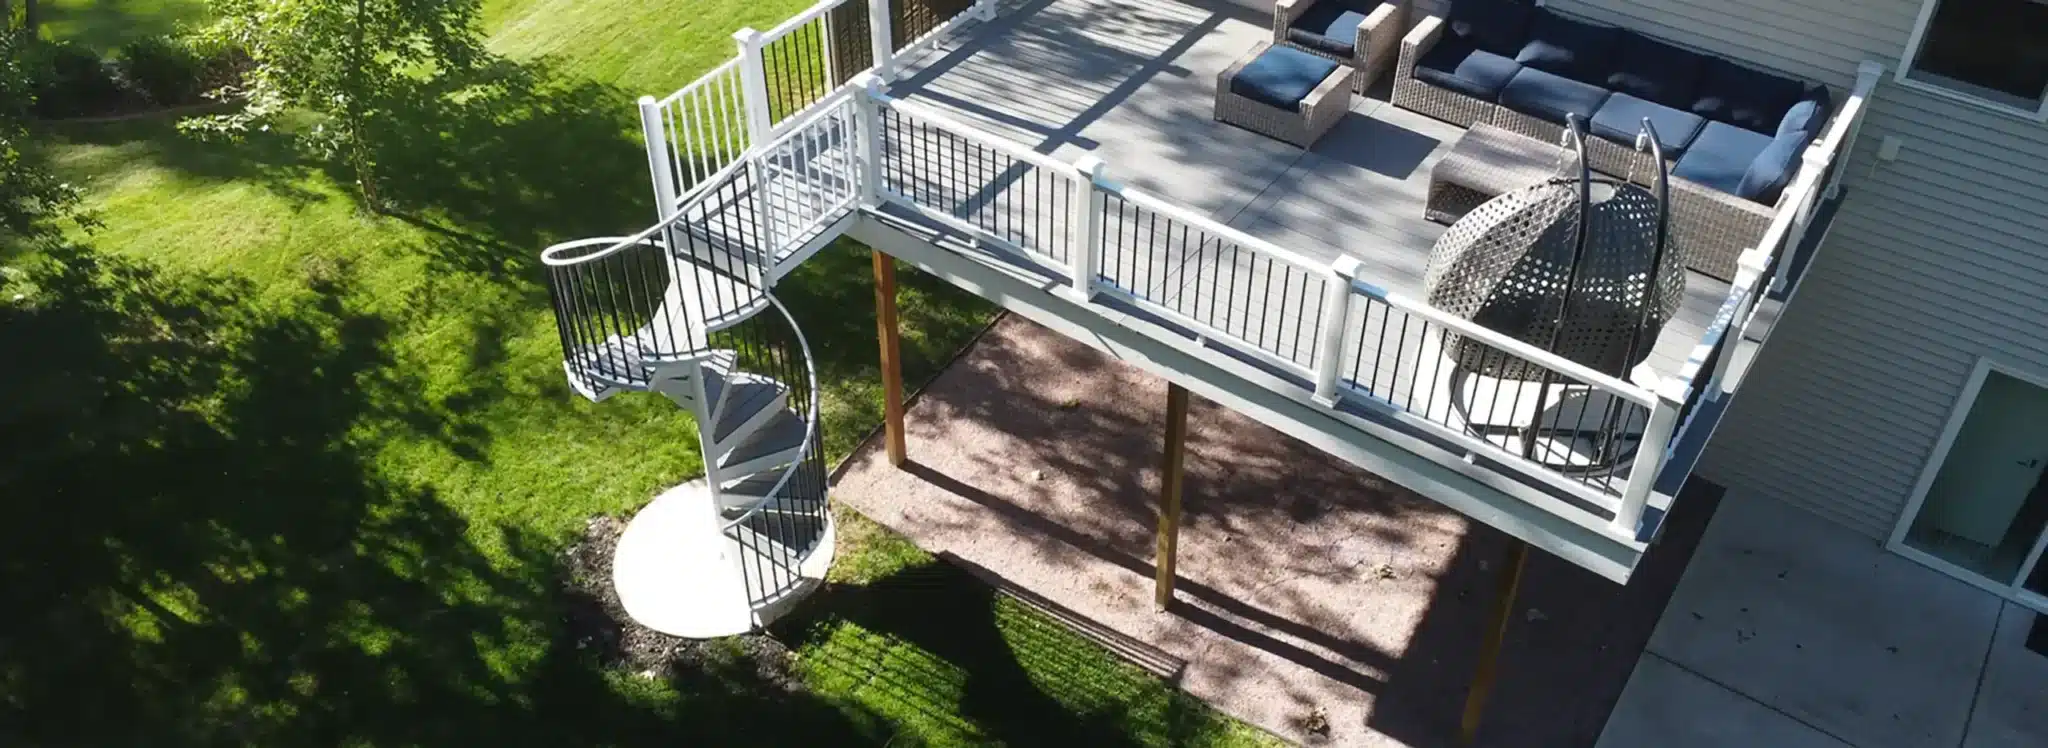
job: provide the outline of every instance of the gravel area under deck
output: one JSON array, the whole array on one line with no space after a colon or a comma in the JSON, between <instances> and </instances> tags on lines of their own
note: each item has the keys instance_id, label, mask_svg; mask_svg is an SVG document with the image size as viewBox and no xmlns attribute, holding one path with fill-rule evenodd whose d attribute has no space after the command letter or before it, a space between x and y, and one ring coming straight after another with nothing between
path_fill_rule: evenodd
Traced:
<instances>
[{"instance_id":1,"label":"gravel area under deck","mask_svg":"<svg viewBox=\"0 0 2048 748\"><path fill-rule=\"evenodd\" d=\"M906 419L910 466L892 469L874 437L843 464L834 492L836 499L1002 585L1020 588L1084 621L1087 629L1223 711L1297 741L1343 745L1449 746L1453 739L1505 547L1505 536L1249 419L1195 397L1190 413L1178 599L1170 613L1152 609L1152 562L1166 382L1014 316L1002 320L916 398ZM1666 533L1625 588L1541 553L1532 554L1480 743L1523 747L1592 745L1717 502L1717 491L1688 489ZM1327 734L1309 727L1326 719Z\"/></svg>"}]
</instances>

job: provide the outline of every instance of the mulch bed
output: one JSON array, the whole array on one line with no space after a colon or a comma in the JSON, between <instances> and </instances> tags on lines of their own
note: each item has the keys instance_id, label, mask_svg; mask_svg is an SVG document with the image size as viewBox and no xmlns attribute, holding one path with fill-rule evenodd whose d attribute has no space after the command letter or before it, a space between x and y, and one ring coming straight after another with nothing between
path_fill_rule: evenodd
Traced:
<instances>
[{"instance_id":1,"label":"mulch bed","mask_svg":"<svg viewBox=\"0 0 2048 748\"><path fill-rule=\"evenodd\" d=\"M790 668L791 653L785 645L764 634L748 634L720 640L694 640L668 635L636 624L626 613L612 584L612 561L616 545L628 523L617 517L598 515L588 520L582 537L561 554L568 638L578 650L590 653L605 667L633 672L647 679L671 678L683 672L731 669L739 658L752 663L752 678L791 694L807 689Z\"/></svg>"}]
</instances>

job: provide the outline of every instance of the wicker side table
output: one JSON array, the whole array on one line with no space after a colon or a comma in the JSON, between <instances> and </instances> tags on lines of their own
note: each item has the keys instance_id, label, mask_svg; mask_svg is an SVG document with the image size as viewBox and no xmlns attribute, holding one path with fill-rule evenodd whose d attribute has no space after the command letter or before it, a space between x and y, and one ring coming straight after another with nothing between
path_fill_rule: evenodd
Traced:
<instances>
[{"instance_id":1,"label":"wicker side table","mask_svg":"<svg viewBox=\"0 0 2048 748\"><path fill-rule=\"evenodd\" d=\"M1427 219L1446 224L1454 222L1479 205L1500 194L1543 181L1558 173L1565 151L1558 146L1485 124L1477 124L1467 131L1432 169L1425 214Z\"/></svg>"},{"instance_id":2,"label":"wicker side table","mask_svg":"<svg viewBox=\"0 0 2048 748\"><path fill-rule=\"evenodd\" d=\"M1232 83L1238 73L1272 48L1271 42L1261 42L1218 76L1214 119L1259 133L1307 149L1338 123L1350 109L1353 102L1353 79L1359 74L1351 66L1338 63L1333 71L1300 102L1295 110L1284 109L1232 92Z\"/></svg>"}]
</instances>

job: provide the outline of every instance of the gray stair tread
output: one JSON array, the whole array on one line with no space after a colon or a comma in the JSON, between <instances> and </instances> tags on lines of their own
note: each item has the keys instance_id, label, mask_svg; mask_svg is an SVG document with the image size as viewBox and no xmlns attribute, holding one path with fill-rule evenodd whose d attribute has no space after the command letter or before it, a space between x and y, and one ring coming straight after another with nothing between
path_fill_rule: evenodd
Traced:
<instances>
[{"instance_id":1,"label":"gray stair tread","mask_svg":"<svg viewBox=\"0 0 2048 748\"><path fill-rule=\"evenodd\" d=\"M720 467L738 466L781 453L798 449L803 443L806 427L805 422L792 411L784 410L737 446L720 461Z\"/></svg>"},{"instance_id":2,"label":"gray stair tread","mask_svg":"<svg viewBox=\"0 0 2048 748\"><path fill-rule=\"evenodd\" d=\"M766 497L768 491L774 489L786 471L779 469L772 469L753 474L743 479L727 483L720 492L727 496L744 498L750 500Z\"/></svg>"},{"instance_id":3,"label":"gray stair tread","mask_svg":"<svg viewBox=\"0 0 2048 748\"><path fill-rule=\"evenodd\" d=\"M777 407L783 402L779 396L787 389L772 380L763 379L741 380L732 386L724 401L719 406L717 422L713 431L713 441L722 443L731 438L739 427L765 409ZM719 404L719 399L711 401Z\"/></svg>"}]
</instances>

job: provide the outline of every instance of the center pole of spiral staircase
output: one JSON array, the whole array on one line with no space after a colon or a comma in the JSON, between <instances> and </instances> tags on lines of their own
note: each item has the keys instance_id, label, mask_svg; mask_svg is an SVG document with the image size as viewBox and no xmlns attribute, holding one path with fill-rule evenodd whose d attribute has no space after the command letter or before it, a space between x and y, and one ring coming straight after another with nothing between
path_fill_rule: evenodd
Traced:
<instances>
[{"instance_id":1,"label":"center pole of spiral staircase","mask_svg":"<svg viewBox=\"0 0 2048 748\"><path fill-rule=\"evenodd\" d=\"M904 428L904 399L900 349L900 330L897 305L896 270L893 257L875 249L871 254L875 284L880 364L884 395L884 442L890 464L900 468L907 463L907 455Z\"/></svg>"}]
</instances>

